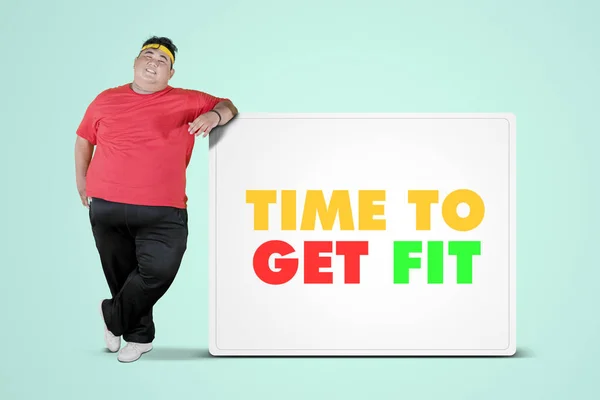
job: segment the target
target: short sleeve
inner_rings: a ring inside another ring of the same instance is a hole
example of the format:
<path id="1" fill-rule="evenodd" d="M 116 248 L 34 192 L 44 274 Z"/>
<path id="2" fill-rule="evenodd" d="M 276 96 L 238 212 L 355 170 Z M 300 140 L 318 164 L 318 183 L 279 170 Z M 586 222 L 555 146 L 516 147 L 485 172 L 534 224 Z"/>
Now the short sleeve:
<path id="1" fill-rule="evenodd" d="M 224 101 L 229 101 L 229 99 L 224 97 L 219 97 L 203 92 L 199 91 L 195 91 L 196 97 L 198 101 L 198 114 L 202 114 L 207 112 L 213 109 L 219 102 Z"/>
<path id="2" fill-rule="evenodd" d="M 96 101 L 93 101 L 88 107 L 77 129 L 76 134 L 90 142 L 91 144 L 96 145 L 97 139 L 96 135 L 98 126 L 99 119 L 97 113 Z"/>

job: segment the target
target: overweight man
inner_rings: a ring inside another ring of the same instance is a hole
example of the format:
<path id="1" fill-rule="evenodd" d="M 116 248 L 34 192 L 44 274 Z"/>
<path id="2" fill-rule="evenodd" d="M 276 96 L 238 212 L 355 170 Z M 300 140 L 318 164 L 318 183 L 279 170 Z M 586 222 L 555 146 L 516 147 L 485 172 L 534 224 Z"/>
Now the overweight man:
<path id="1" fill-rule="evenodd" d="M 174 281 L 187 246 L 188 228 L 186 185 L 186 169 L 190 161 L 196 136 L 206 137 L 214 127 L 228 123 L 239 112 L 230 100 L 195 90 L 176 88 L 168 84 L 173 75 L 177 49 L 169 38 L 153 37 L 143 43 L 133 65 L 133 82 L 102 91 L 89 105 L 77 130 L 75 149 L 76 183 L 82 204 L 87 207 L 93 236 L 111 297 L 100 302 L 100 313 L 104 322 L 104 339 L 108 350 L 118 353 L 118 360 L 122 362 L 136 361 L 144 353 L 151 350 L 155 334 L 152 309 Z M 121 336 L 128 344 L 121 349 Z"/>

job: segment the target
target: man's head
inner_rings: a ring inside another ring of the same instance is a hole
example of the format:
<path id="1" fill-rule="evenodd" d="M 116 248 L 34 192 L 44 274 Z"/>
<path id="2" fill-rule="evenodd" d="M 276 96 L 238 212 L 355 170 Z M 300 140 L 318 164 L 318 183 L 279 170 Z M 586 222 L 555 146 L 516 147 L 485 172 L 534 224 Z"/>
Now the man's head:
<path id="1" fill-rule="evenodd" d="M 134 62 L 134 84 L 140 89 L 144 91 L 151 92 L 159 91 L 167 87 L 168 83 L 175 71 L 173 67 L 177 50 L 177 48 L 170 39 L 163 37 L 157 37 L 155 36 L 145 41 L 142 46 L 140 52 Z"/>

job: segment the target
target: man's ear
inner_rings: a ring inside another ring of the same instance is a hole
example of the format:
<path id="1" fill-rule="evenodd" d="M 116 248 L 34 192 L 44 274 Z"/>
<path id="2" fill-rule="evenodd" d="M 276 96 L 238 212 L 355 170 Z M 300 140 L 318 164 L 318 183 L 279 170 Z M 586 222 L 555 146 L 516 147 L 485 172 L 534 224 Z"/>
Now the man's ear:
<path id="1" fill-rule="evenodd" d="M 171 69 L 170 74 L 170 78 L 169 78 L 170 80 L 173 76 L 175 72 L 175 70 L 173 69 Z"/>

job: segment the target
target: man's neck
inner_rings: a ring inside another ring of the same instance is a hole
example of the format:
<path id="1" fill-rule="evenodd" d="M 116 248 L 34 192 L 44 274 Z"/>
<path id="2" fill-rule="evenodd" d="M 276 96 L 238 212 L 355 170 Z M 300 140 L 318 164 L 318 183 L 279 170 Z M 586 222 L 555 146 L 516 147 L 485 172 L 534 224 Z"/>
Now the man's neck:
<path id="1" fill-rule="evenodd" d="M 152 94 L 157 92 L 163 90 L 163 88 L 157 89 L 151 89 L 143 88 L 138 85 L 134 82 L 133 81 L 130 85 L 131 89 L 135 92 L 139 94 Z"/>

